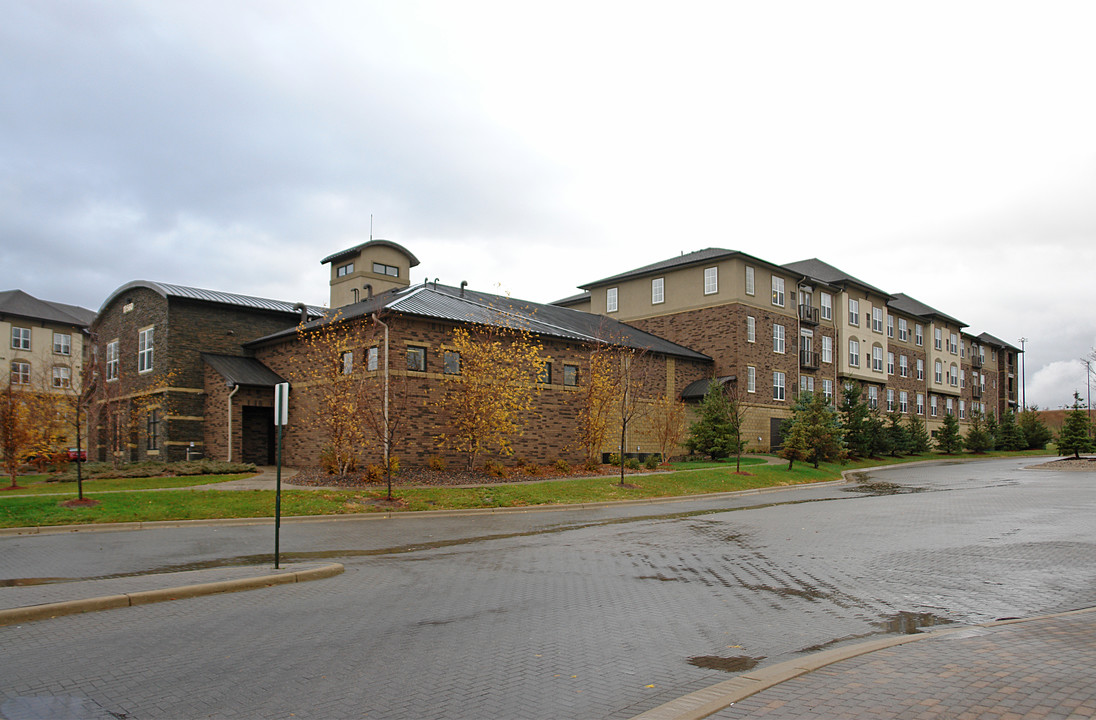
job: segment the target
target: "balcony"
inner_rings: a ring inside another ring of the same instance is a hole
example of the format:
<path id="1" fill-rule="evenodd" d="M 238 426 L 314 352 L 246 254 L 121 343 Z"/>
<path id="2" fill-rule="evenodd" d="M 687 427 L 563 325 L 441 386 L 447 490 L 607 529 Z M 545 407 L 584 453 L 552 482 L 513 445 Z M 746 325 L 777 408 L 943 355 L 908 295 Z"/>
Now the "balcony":
<path id="1" fill-rule="evenodd" d="M 974 369 L 978 369 L 982 368 L 984 364 L 984 360 L 982 356 L 978 354 L 972 354 L 971 361 L 972 366 Z"/>
<path id="2" fill-rule="evenodd" d="M 820 366 L 820 353 L 816 352 L 800 351 L 800 364 L 803 369 L 817 370 Z"/>
<path id="3" fill-rule="evenodd" d="M 981 399 L 984 392 L 980 386 L 974 385 L 972 388 L 972 397 L 975 399 Z"/>
<path id="4" fill-rule="evenodd" d="M 800 321 L 804 323 L 815 325 L 819 324 L 819 310 L 809 305 L 801 304 L 798 307 L 798 313 Z"/>

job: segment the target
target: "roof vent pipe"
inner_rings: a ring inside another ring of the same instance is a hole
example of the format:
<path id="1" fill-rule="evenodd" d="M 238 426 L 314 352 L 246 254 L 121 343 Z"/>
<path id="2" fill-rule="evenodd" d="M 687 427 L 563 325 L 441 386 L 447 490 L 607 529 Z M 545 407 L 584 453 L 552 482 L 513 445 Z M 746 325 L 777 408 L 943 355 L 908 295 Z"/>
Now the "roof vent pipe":
<path id="1" fill-rule="evenodd" d="M 366 292 L 366 299 L 373 299 L 373 287 L 370 283 L 363 284 L 363 288 Z"/>
<path id="2" fill-rule="evenodd" d="M 307 307 L 304 303 L 298 302 L 293 306 L 293 310 L 300 312 L 301 317 L 300 321 L 302 324 L 307 322 L 308 318 L 308 311 Z"/>
<path id="3" fill-rule="evenodd" d="M 462 280 L 460 284 L 460 297 L 464 297 L 464 290 L 467 285 L 468 285 L 468 281 L 464 280 Z"/>

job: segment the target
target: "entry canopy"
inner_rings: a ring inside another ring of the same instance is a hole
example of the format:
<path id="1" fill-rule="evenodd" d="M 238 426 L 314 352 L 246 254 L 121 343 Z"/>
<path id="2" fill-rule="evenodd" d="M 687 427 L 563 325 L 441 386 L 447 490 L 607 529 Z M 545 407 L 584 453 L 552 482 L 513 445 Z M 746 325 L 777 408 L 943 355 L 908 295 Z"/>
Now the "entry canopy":
<path id="1" fill-rule="evenodd" d="M 681 393 L 681 398 L 683 401 L 694 400 L 700 400 L 705 396 L 711 384 L 716 383 L 721 387 L 725 386 L 729 383 L 733 383 L 737 380 L 735 375 L 725 376 L 712 379 L 704 379 L 695 381 L 689 384 Z"/>

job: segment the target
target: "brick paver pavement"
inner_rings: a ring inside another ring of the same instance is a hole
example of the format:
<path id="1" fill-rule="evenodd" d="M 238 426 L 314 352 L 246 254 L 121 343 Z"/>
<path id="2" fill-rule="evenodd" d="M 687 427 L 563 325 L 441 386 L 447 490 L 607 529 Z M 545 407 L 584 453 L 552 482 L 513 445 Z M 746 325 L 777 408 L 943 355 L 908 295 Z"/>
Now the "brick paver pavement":
<path id="1" fill-rule="evenodd" d="M 849 659 L 788 680 L 741 701 L 709 717 L 718 720 L 749 718 L 837 718 L 881 720 L 951 718 L 958 720 L 1019 720 L 1023 718 L 1096 718 L 1096 612 L 1089 611 L 1033 620 L 960 630 Z"/>

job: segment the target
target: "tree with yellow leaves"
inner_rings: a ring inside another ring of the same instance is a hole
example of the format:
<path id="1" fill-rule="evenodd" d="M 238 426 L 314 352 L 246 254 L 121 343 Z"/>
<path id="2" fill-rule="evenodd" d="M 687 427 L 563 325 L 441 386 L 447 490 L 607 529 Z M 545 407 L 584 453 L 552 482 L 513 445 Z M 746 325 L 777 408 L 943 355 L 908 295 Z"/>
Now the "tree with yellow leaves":
<path id="1" fill-rule="evenodd" d="M 585 453 L 585 462 L 589 465 L 597 463 L 608 436 L 609 425 L 618 393 L 618 388 L 616 368 L 620 360 L 614 350 L 614 346 L 606 343 L 598 343 L 592 347 L 588 356 L 584 385 L 581 390 L 578 425 L 578 443 Z"/>
<path id="2" fill-rule="evenodd" d="M 448 372 L 442 396 L 436 403 L 444 420 L 446 429 L 437 439 L 442 446 L 464 454 L 467 458 L 469 470 L 473 469 L 480 452 L 492 450 L 504 455 L 512 454 L 511 439 L 521 434 L 538 392 L 537 381 L 546 363 L 540 356 L 541 346 L 532 335 L 520 329 L 492 326 L 478 326 L 471 329 L 458 327 L 452 331 L 452 352 L 457 354 L 448 361 L 455 363 L 457 372 Z"/>
<path id="3" fill-rule="evenodd" d="M 664 394 L 653 401 L 650 409 L 652 430 L 659 447 L 662 462 L 668 462 L 672 450 L 680 445 L 686 431 L 686 409 L 684 403 Z"/>

